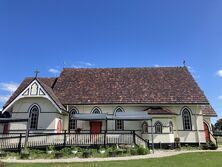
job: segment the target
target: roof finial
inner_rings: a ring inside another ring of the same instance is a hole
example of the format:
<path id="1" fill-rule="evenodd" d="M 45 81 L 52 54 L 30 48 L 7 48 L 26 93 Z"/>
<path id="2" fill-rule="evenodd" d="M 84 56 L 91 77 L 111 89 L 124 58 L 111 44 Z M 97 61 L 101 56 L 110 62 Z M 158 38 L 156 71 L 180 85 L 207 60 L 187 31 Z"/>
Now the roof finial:
<path id="1" fill-rule="evenodd" d="M 35 74 L 35 78 L 37 78 L 39 73 L 41 72 L 39 70 L 35 70 L 34 72 Z"/>
<path id="2" fill-rule="evenodd" d="M 64 61 L 63 64 L 63 68 L 66 68 L 66 61 Z"/>
<path id="3" fill-rule="evenodd" d="M 186 65 L 186 61 L 184 59 L 183 62 L 184 68 Z"/>

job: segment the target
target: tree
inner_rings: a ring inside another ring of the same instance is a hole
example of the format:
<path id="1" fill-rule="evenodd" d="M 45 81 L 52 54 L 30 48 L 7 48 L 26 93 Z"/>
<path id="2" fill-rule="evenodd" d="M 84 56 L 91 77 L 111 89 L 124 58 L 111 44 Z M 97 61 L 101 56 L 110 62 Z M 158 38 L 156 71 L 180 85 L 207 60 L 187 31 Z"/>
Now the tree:
<path id="1" fill-rule="evenodd" d="M 214 131 L 222 131 L 222 118 L 220 119 L 218 119 L 214 126 Z"/>

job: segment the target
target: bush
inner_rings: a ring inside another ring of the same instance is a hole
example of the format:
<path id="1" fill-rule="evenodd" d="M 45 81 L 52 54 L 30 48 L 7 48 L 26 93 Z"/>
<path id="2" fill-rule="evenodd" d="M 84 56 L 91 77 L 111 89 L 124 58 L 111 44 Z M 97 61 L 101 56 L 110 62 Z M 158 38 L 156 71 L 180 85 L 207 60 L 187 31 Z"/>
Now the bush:
<path id="1" fill-rule="evenodd" d="M 67 155 L 71 154 L 71 148 L 66 147 L 61 150 L 59 151 L 61 152 L 65 155 Z"/>
<path id="2" fill-rule="evenodd" d="M 54 151 L 55 149 L 56 148 L 52 145 L 51 145 L 47 147 L 47 151 Z"/>
<path id="3" fill-rule="evenodd" d="M 138 155 L 145 155 L 149 153 L 149 150 L 146 148 L 142 146 L 139 146 L 137 150 Z"/>
<path id="4" fill-rule="evenodd" d="M 78 147 L 73 146 L 72 145 L 70 149 L 74 151 L 78 151 Z"/>
<path id="5" fill-rule="evenodd" d="M 23 150 L 22 148 L 20 155 L 21 159 L 29 159 L 30 157 L 30 150 L 28 148 L 24 148 Z"/>
<path id="6" fill-rule="evenodd" d="M 5 151 L 1 150 L 0 151 L 0 157 L 5 157 L 7 154 Z"/>
<path id="7" fill-rule="evenodd" d="M 55 156 L 53 156 L 57 159 L 62 158 L 64 156 L 63 152 L 61 152 L 57 151 L 56 153 L 55 151 Z"/>
<path id="8" fill-rule="evenodd" d="M 137 155 L 137 149 L 136 148 L 132 148 L 130 151 L 130 154 L 133 155 Z"/>
<path id="9" fill-rule="evenodd" d="M 88 158 L 92 156 L 92 152 L 89 150 L 85 150 L 82 154 L 83 159 L 84 158 Z"/>
<path id="10" fill-rule="evenodd" d="M 116 157 L 117 155 L 117 148 L 115 146 L 111 146 L 113 147 L 109 147 L 107 150 L 109 158 L 110 157 Z"/>

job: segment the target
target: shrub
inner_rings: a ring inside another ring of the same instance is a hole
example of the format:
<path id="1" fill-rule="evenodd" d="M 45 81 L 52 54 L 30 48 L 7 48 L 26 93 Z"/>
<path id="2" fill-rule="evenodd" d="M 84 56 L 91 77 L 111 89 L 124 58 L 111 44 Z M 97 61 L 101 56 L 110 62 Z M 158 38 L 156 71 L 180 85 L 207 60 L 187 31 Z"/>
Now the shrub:
<path id="1" fill-rule="evenodd" d="M 78 151 L 78 147 L 73 146 L 72 145 L 70 149 L 74 151 Z"/>
<path id="2" fill-rule="evenodd" d="M 56 148 L 52 145 L 51 145 L 47 147 L 47 151 L 54 151 L 55 149 Z"/>
<path id="3" fill-rule="evenodd" d="M 137 155 L 137 149 L 136 148 L 132 148 L 130 151 L 130 154 L 133 155 Z"/>
<path id="4" fill-rule="evenodd" d="M 56 151 L 55 154 L 54 158 L 55 157 L 57 159 L 62 158 L 64 155 L 62 151 L 60 152 L 61 151 Z"/>
<path id="5" fill-rule="evenodd" d="M 138 155 L 145 155 L 149 153 L 149 150 L 146 148 L 142 146 L 139 146 L 137 150 Z"/>
<path id="6" fill-rule="evenodd" d="M 67 156 L 68 155 L 71 153 L 71 148 L 66 147 L 61 150 L 59 151 L 61 152 L 65 155 Z"/>
<path id="7" fill-rule="evenodd" d="M 87 149 L 88 150 L 83 151 L 82 156 L 84 158 L 88 158 L 92 156 L 92 152 L 91 151 Z"/>
<path id="8" fill-rule="evenodd" d="M 117 150 L 116 146 L 112 145 L 114 146 L 112 146 L 108 148 L 107 147 L 108 156 L 112 157 L 116 157 L 117 156 L 118 148 Z"/>
<path id="9" fill-rule="evenodd" d="M 101 154 L 103 154 L 107 151 L 106 150 L 104 147 L 100 146 L 98 150 L 98 152 Z"/>
<path id="10" fill-rule="evenodd" d="M 1 150 L 0 151 L 0 157 L 5 157 L 7 154 L 5 151 Z"/>
<path id="11" fill-rule="evenodd" d="M 20 155 L 21 159 L 29 159 L 30 157 L 30 150 L 28 148 L 24 148 L 23 150 L 22 148 Z"/>

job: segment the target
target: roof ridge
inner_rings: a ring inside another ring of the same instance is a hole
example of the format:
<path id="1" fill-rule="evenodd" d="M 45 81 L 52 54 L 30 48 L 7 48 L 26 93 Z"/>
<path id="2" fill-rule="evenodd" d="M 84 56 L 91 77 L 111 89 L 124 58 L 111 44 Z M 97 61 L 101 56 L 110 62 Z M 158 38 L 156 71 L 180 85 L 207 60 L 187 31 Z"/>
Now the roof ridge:
<path id="1" fill-rule="evenodd" d="M 171 69 L 180 68 L 188 68 L 185 66 L 161 66 L 159 67 L 105 67 L 99 68 L 101 67 L 89 68 L 70 68 L 72 67 L 68 68 L 63 68 L 62 72 L 64 70 L 89 70 L 104 69 L 162 69 L 160 68 L 164 69 L 168 69 L 173 68 Z"/>

